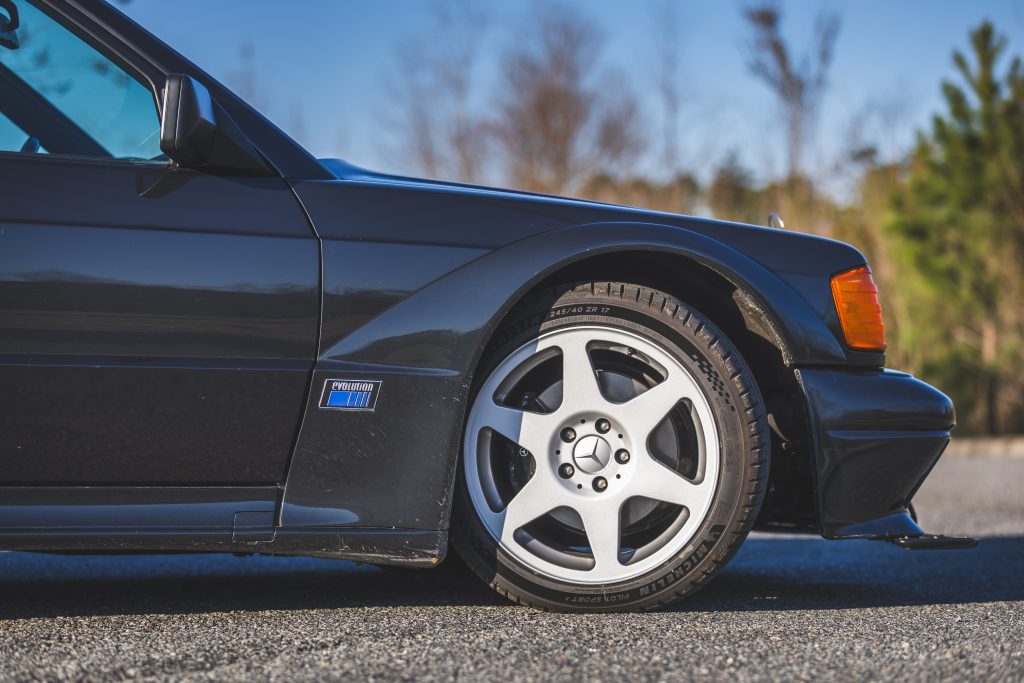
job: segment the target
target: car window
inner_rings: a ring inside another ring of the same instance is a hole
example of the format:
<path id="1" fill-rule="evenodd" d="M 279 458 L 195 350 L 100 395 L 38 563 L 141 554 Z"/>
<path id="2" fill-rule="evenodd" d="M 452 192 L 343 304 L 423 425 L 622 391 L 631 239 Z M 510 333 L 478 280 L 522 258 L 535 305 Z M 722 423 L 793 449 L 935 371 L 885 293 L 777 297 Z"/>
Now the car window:
<path id="1" fill-rule="evenodd" d="M 165 160 L 159 148 L 159 119 L 152 91 L 119 66 L 25 0 L 15 0 L 21 22 L 17 32 L 17 47 L 0 45 L 0 151 L 61 154 L 139 160 Z"/>
<path id="2" fill-rule="evenodd" d="M 22 149 L 27 145 L 34 146 L 33 135 L 32 137 L 0 111 L 0 150 Z M 38 153 L 46 153 L 46 150 L 40 146 L 36 151 Z"/>

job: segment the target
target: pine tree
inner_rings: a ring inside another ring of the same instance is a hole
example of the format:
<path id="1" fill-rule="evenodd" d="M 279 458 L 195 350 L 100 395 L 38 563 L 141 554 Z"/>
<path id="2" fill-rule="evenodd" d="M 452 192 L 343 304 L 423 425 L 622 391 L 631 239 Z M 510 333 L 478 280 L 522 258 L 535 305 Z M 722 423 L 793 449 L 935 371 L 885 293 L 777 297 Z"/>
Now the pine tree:
<path id="1" fill-rule="evenodd" d="M 957 51 L 952 58 L 961 83 L 944 82 L 943 89 L 946 111 L 933 119 L 931 132 L 920 136 L 909 169 L 908 183 L 894 201 L 892 215 L 886 227 L 894 246 L 893 260 L 900 271 L 896 280 L 907 290 L 907 300 L 914 302 L 898 330 L 895 343 L 911 358 L 915 371 L 941 386 L 952 387 L 962 427 L 967 431 L 1000 432 L 1024 428 L 1024 357 L 1022 353 L 1024 286 L 1021 264 L 1024 253 L 1024 68 L 1018 56 L 1003 70 L 1006 41 L 987 21 L 971 33 L 971 57 Z"/>

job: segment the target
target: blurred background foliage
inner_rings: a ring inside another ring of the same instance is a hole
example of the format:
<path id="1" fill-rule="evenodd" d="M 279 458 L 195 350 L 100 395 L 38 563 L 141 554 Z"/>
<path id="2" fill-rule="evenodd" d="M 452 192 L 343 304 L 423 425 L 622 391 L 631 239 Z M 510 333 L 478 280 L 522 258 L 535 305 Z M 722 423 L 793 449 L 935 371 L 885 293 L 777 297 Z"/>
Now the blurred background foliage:
<path id="1" fill-rule="evenodd" d="M 914 152 L 887 187 L 889 196 L 879 223 L 881 231 L 870 251 L 887 262 L 885 282 L 892 324 L 893 357 L 955 393 L 966 430 L 987 432 L 1020 431 L 1024 362 L 1022 346 L 1024 287 L 1022 252 L 1024 245 L 1024 70 L 1020 57 L 1007 57 L 1007 43 L 989 22 L 971 31 L 967 49 L 952 54 L 958 78 L 942 84 L 947 110 L 935 116 L 930 130 L 921 132 Z"/>
<path id="2" fill-rule="evenodd" d="M 359 164 L 366 154 L 347 154 L 347 148 L 373 144 L 391 169 L 442 179 L 497 185 L 760 224 L 776 210 L 791 228 L 851 242 L 867 255 L 881 291 L 889 342 L 888 365 L 915 373 L 949 393 L 957 403 L 960 434 L 1024 432 L 1024 259 L 1024 67 L 1000 29 L 987 19 L 963 23 L 961 42 L 943 48 L 948 56 L 948 80 L 927 85 L 943 95 L 931 121 L 919 126 L 910 145 L 906 93 L 868 95 L 851 108 L 844 134 L 821 138 L 819 120 L 833 91 L 834 58 L 843 41 L 844 11 L 868 21 L 869 36 L 880 32 L 888 18 L 885 2 L 858 13 L 837 3 L 792 4 L 799 31 L 783 31 L 785 8 L 780 2 L 756 0 L 716 9 L 715 44 L 738 52 L 749 83 L 725 82 L 724 88 L 756 88 L 765 97 L 737 113 L 694 91 L 686 70 L 713 71 L 721 65 L 684 49 L 695 40 L 680 33 L 689 5 L 671 0 L 641 4 L 630 10 L 652 14 L 636 61 L 618 64 L 603 57 L 618 29 L 597 24 L 589 15 L 609 5 L 554 0 L 495 5 L 482 0 L 443 0 L 409 7 L 394 0 L 384 12 L 426 12 L 394 47 L 385 47 L 383 38 L 365 41 L 380 25 L 353 25 L 349 39 L 361 54 L 385 48 L 389 61 L 373 77 L 386 85 L 384 97 L 356 99 L 340 119 L 351 132 L 357 110 L 373 108 L 371 133 L 354 140 L 343 130 L 331 151 Z M 308 98 L 281 99 L 264 80 L 273 63 L 256 64 L 262 50 L 258 40 L 242 44 L 234 68 L 213 69 L 228 85 L 318 154 L 325 151 L 305 122 L 322 112 L 306 110 Z M 160 14 L 169 8 L 143 0 L 119 0 L 125 10 L 187 53 L 192 34 Z M 932 44 L 931 23 L 972 6 L 923 3 L 910 12 L 921 36 L 893 26 L 901 42 L 919 52 Z M 737 118 L 763 126 L 763 140 L 779 157 L 750 168 L 754 145 L 728 133 Z M 884 46 L 857 44 L 856 55 L 867 64 Z M 718 35 L 730 11 L 743 35 Z M 1010 3 L 977 10 L 994 11 L 1024 20 Z M 360 66 L 344 78 L 359 79 Z"/>
<path id="3" fill-rule="evenodd" d="M 839 198 L 819 181 L 821 171 L 805 165 L 822 101 L 828 91 L 830 63 L 842 23 L 839 14 L 819 12 L 807 47 L 799 52 L 781 34 L 782 7 L 771 2 L 742 8 L 749 35 L 742 46 L 749 74 L 770 90 L 785 139 L 785 170 L 779 177 L 760 183 L 735 153 L 728 154 L 704 184 L 682 168 L 666 179 L 632 172 L 631 162 L 650 144 L 672 151 L 677 143 L 669 133 L 644 129 L 635 93 L 620 76 L 591 69 L 602 38 L 578 13 L 548 3 L 534 13 L 530 40 L 517 43 L 502 54 L 499 108 L 475 117 L 467 102 L 474 45 L 412 45 L 400 73 L 402 92 L 418 89 L 431 97 L 396 98 L 393 114 L 401 136 L 399 149 L 412 153 L 418 170 L 425 175 L 477 182 L 489 180 L 523 189 L 762 224 L 772 210 L 780 212 L 789 227 L 851 242 L 864 251 L 879 283 L 888 330 L 888 365 L 913 372 L 949 392 L 957 403 L 961 433 L 1024 432 L 1024 273 L 1024 71 L 1003 37 L 989 21 L 965 32 L 963 46 L 950 50 L 955 77 L 941 84 L 945 104 L 905 157 L 881 161 L 878 149 L 862 141 L 854 124 L 844 157 L 836 162 L 854 179 L 854 190 Z M 677 84 L 666 75 L 657 93 L 669 117 L 681 107 Z M 661 63 L 670 70 L 676 57 L 666 42 Z"/>

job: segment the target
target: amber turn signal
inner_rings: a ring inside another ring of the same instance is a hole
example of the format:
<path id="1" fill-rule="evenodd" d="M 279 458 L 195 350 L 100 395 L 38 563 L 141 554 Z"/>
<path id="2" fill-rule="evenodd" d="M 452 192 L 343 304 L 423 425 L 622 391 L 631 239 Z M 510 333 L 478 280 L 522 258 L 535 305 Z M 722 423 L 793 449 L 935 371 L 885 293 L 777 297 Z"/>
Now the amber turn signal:
<path id="1" fill-rule="evenodd" d="M 886 348 L 884 323 L 876 285 L 872 277 L 870 267 L 863 266 L 832 276 L 831 287 L 836 308 L 847 346 L 856 349 L 881 351 Z"/>

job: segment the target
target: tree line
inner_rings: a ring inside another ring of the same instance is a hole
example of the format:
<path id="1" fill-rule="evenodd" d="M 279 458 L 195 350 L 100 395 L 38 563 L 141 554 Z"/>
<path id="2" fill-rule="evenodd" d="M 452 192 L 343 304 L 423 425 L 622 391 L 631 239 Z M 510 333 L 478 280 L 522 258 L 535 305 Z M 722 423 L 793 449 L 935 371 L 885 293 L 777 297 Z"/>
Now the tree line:
<path id="1" fill-rule="evenodd" d="M 536 4 L 521 35 L 498 54 L 498 77 L 482 106 L 477 67 L 487 33 L 479 29 L 491 19 L 484 3 L 439 4 L 431 31 L 407 42 L 391 72 L 392 107 L 387 114 L 395 156 L 428 176 L 472 182 L 491 182 L 531 190 L 762 224 L 776 210 L 793 226 L 854 243 L 867 254 L 880 287 L 889 340 L 888 364 L 911 371 L 947 391 L 956 401 L 961 433 L 1024 432 L 1024 272 L 1024 66 L 989 21 L 969 31 L 962 48 L 952 50 L 952 77 L 940 85 L 945 104 L 907 152 L 886 156 L 854 131 L 838 163 L 854 189 L 841 198 L 824 186 L 821 170 L 807 167 L 835 48 L 841 33 L 841 17 L 825 11 L 816 17 L 811 42 L 800 51 L 781 34 L 782 7 L 772 1 L 740 8 L 748 34 L 741 48 L 749 74 L 769 89 L 777 103 L 774 114 L 785 133 L 785 170 L 776 178 L 760 182 L 735 153 L 726 154 L 704 183 L 680 162 L 679 117 L 688 92 L 682 79 L 674 5 L 666 4 L 655 18 L 654 106 L 661 107 L 662 130 L 649 130 L 635 88 L 622 73 L 602 65 L 603 34 L 580 10 L 553 3 Z M 652 146 L 661 152 L 662 171 L 639 172 L 637 162 Z"/>

